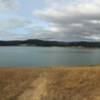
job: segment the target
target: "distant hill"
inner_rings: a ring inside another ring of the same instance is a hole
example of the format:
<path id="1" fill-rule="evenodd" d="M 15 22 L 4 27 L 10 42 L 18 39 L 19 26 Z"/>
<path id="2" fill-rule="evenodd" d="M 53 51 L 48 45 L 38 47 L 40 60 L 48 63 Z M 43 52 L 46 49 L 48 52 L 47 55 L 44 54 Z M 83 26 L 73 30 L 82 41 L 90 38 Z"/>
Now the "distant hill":
<path id="1" fill-rule="evenodd" d="M 69 42 L 55 41 L 50 41 L 35 39 L 30 39 L 28 40 L 19 40 L 5 41 L 0 41 L 0 46 L 23 46 L 21 45 L 26 46 L 44 46 L 51 47 L 53 46 L 64 47 L 68 46 L 73 47 L 71 46 L 80 47 L 94 47 L 92 48 L 96 47 L 100 47 L 100 42 L 95 42 L 81 41 Z"/>

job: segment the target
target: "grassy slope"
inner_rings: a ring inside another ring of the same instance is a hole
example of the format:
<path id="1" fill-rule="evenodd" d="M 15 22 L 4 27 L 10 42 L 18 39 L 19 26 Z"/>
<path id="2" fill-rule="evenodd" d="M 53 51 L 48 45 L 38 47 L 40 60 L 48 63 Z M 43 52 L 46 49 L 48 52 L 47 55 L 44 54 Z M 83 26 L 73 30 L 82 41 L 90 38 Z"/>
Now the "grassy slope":
<path id="1" fill-rule="evenodd" d="M 57 68 L 33 68 L 27 69 L 29 68 L 24 69 L 12 68 L 0 68 L 0 100 L 100 100 L 100 70 L 99 66 L 95 67 L 91 67 L 77 68 L 79 67 L 71 68 L 65 68 L 61 67 Z"/>

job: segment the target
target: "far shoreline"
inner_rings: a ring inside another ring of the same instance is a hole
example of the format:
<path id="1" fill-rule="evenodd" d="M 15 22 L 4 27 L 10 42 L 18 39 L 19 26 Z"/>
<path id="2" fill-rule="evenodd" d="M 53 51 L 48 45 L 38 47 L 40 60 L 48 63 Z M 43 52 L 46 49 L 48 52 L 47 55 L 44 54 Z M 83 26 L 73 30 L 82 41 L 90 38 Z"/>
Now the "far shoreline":
<path id="1" fill-rule="evenodd" d="M 61 48 L 81 48 L 86 49 L 84 48 L 89 49 L 97 49 L 95 48 L 100 49 L 100 47 L 91 47 L 79 46 L 42 46 L 30 45 L 0 45 L 0 47 L 42 47 L 47 48 L 45 47 L 50 48 L 56 47 Z"/>

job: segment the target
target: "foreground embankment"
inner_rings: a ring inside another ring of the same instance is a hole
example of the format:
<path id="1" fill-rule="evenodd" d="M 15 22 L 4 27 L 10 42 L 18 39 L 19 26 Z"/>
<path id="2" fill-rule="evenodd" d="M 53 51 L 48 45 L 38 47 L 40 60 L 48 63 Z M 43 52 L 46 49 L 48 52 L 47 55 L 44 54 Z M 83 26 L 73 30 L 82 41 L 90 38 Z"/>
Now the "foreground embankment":
<path id="1" fill-rule="evenodd" d="M 58 67 L 40 68 L 0 68 L 0 100 L 100 100 L 100 66 L 85 66 L 83 67 Z"/>

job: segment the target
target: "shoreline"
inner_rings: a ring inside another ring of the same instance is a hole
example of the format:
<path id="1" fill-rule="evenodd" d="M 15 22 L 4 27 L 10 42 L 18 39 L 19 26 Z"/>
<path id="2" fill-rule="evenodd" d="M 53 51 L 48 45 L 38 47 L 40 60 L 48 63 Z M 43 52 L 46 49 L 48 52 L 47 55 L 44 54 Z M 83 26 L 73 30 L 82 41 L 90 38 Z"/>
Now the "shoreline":
<path id="1" fill-rule="evenodd" d="M 92 65 L 93 64 L 89 65 L 72 65 L 64 66 L 66 65 L 53 66 L 0 66 L 0 69 L 45 69 L 43 68 L 47 69 L 54 68 L 59 68 L 70 69 L 73 68 L 71 69 L 76 68 L 74 69 L 79 68 L 83 69 L 86 68 L 99 68 L 100 66 L 100 64 L 94 65 L 96 64 Z"/>

